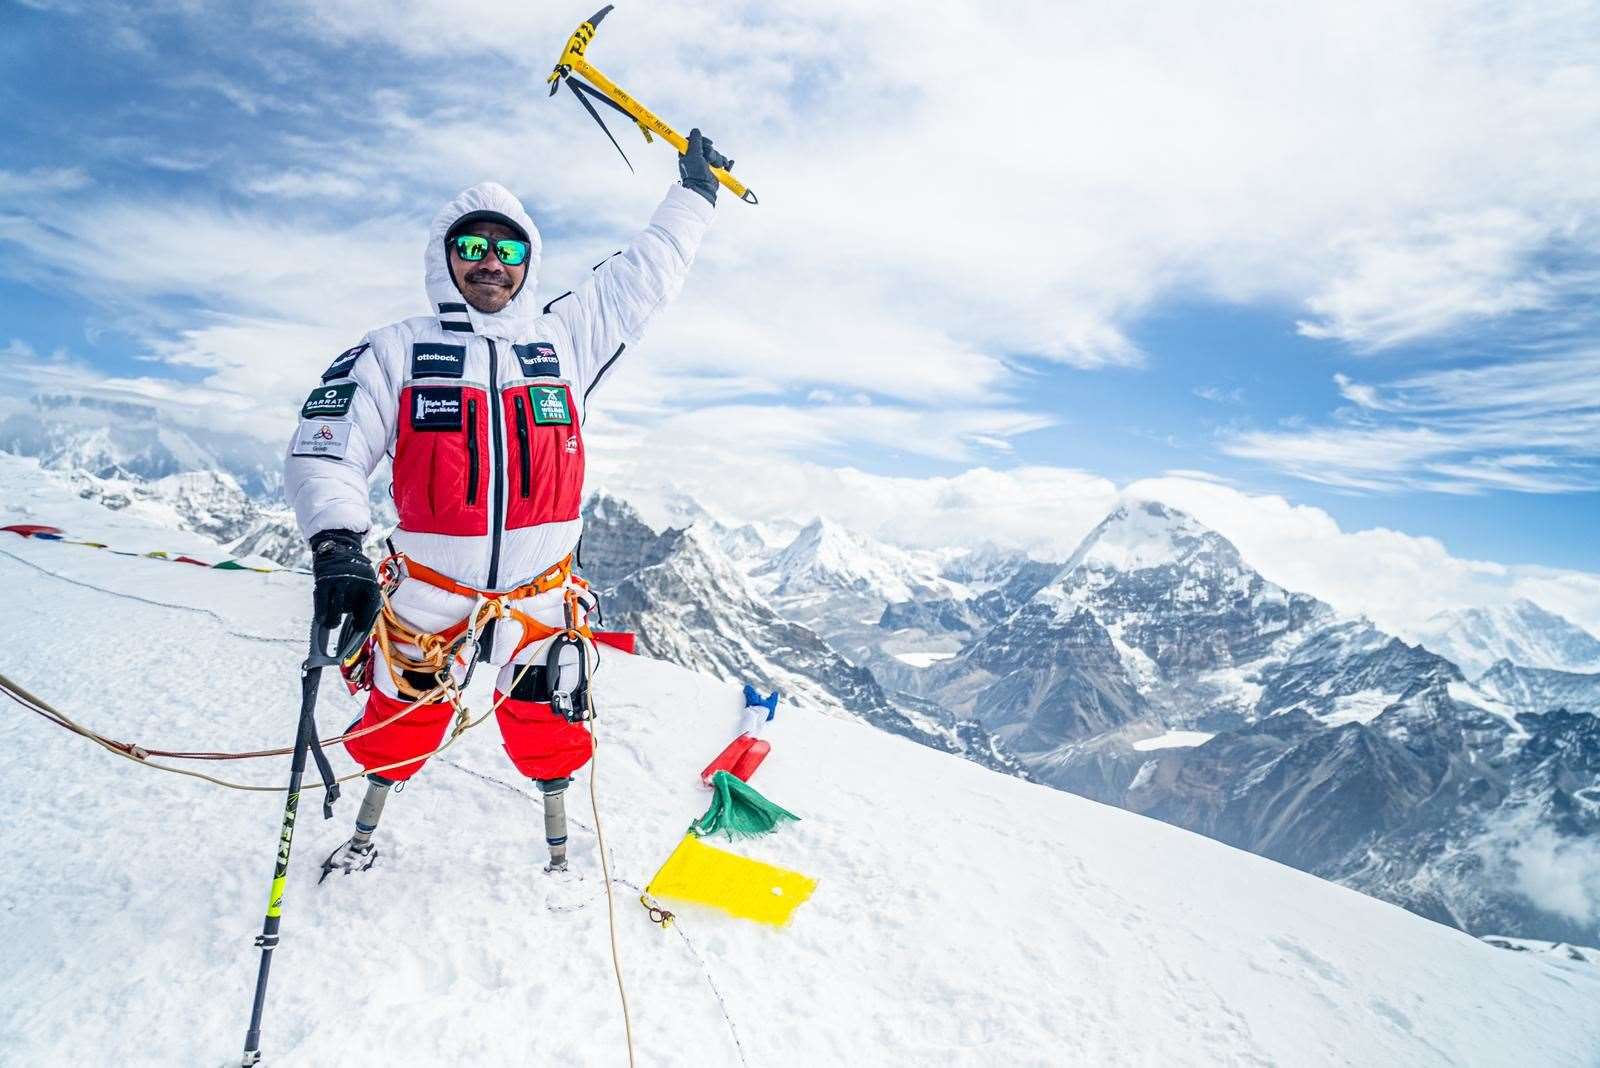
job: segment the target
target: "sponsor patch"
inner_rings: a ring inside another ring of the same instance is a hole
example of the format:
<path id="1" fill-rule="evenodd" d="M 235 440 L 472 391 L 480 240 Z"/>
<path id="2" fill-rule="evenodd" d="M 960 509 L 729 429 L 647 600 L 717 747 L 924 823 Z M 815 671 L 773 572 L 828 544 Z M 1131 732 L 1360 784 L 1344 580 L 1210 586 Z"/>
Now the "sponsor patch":
<path id="1" fill-rule="evenodd" d="M 415 378 L 434 377 L 459 379 L 463 377 L 465 364 L 465 347 L 438 343 L 415 343 L 412 347 L 410 377 Z"/>
<path id="2" fill-rule="evenodd" d="M 565 388 L 560 386 L 534 386 L 529 388 L 530 397 L 532 401 L 534 421 L 536 425 L 568 425 L 572 422 Z"/>
<path id="3" fill-rule="evenodd" d="M 461 386 L 451 387 L 414 387 L 412 391 L 410 419 L 412 428 L 419 431 L 439 431 L 460 430 L 463 424 L 462 413 L 463 407 Z"/>
<path id="4" fill-rule="evenodd" d="M 561 374 L 558 355 L 553 344 L 546 342 L 533 342 L 535 343 L 513 345 L 513 349 L 520 363 L 523 374 L 527 377 L 544 377 L 559 378 Z"/>
<path id="5" fill-rule="evenodd" d="M 321 419 L 306 419 L 301 421 L 292 452 L 297 456 L 324 456 L 338 458 L 345 456 L 353 424 L 346 421 L 332 421 Z"/>
<path id="6" fill-rule="evenodd" d="M 337 357 L 322 374 L 321 379 L 324 383 L 334 379 L 346 377 L 351 373 L 356 362 L 362 354 L 370 347 L 370 343 L 364 343 L 346 350 Z"/>
<path id="7" fill-rule="evenodd" d="M 357 385 L 354 381 L 336 384 L 320 386 L 312 390 L 302 408 L 301 415 L 302 419 L 334 419 L 343 417 L 348 413 Z"/>

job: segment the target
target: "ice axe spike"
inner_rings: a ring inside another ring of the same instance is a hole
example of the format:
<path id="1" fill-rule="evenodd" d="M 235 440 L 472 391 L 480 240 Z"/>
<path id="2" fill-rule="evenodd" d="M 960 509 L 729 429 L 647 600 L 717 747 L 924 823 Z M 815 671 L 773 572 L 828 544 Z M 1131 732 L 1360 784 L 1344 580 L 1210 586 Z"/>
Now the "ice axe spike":
<path id="1" fill-rule="evenodd" d="M 569 39 L 547 81 L 550 86 L 550 96 L 555 95 L 562 81 L 577 75 L 589 84 L 583 88 L 591 88 L 615 108 L 629 116 L 639 128 L 648 142 L 655 136 L 670 144 L 681 154 L 687 152 L 687 140 L 587 61 L 585 50 L 594 37 L 599 24 L 612 9 L 612 5 L 606 5 L 578 27 Z M 714 166 L 710 168 L 719 183 L 740 199 L 751 204 L 758 203 L 755 194 L 724 168 Z M 575 88 L 583 82 L 574 82 L 573 87 L 580 100 L 599 122 L 598 116 Z"/>

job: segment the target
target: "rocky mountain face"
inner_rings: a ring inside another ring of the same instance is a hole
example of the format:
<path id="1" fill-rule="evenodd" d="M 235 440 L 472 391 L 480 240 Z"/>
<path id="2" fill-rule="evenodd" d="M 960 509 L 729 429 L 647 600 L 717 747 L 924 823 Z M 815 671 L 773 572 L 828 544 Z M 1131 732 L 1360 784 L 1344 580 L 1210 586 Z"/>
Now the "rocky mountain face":
<path id="1" fill-rule="evenodd" d="M 887 693 L 868 670 L 850 662 L 810 628 L 779 616 L 725 553 L 714 535 L 696 527 L 653 532 L 630 506 L 614 498 L 597 496 L 586 502 L 581 571 L 601 595 L 607 625 L 637 631 L 640 651 L 731 681 L 781 689 L 785 700 L 803 709 L 851 717 L 933 747 L 963 754 L 986 765 L 1015 773 L 1017 768 L 976 725 L 949 719 L 939 707 Z"/>
<path id="2" fill-rule="evenodd" d="M 1504 703 L 1515 711 L 1533 713 L 1561 710 L 1600 716 L 1600 673 L 1578 673 L 1526 667 L 1502 659 L 1478 679 L 1476 685 L 1483 693 Z"/>
<path id="3" fill-rule="evenodd" d="M 969 639 L 1000 623 L 1030 599 L 1061 570 L 1061 564 L 1012 555 L 978 571 L 960 566 L 963 561 L 959 557 L 946 572 L 947 577 L 964 585 L 972 594 L 965 597 L 924 597 L 887 604 L 877 626 L 890 631 L 918 630 L 927 635 L 953 635 Z"/>
<path id="4" fill-rule="evenodd" d="M 1471 686 L 1453 662 L 1262 579 L 1226 540 L 1181 513 L 1152 502 L 1134 502 L 1116 510 L 1085 540 L 1061 574 L 1022 607 L 955 657 L 929 669 L 929 696 L 986 727 L 1041 781 L 1171 822 L 1348 885 L 1476 933 L 1520 934 L 1560 941 L 1593 942 L 1595 915 L 1577 915 L 1554 897 L 1507 875 L 1540 863 L 1525 844 L 1536 840 L 1551 856 L 1566 856 L 1600 829 L 1600 720 L 1568 710 L 1519 711 L 1528 704 Z"/>
<path id="5" fill-rule="evenodd" d="M 1424 645 L 1456 663 L 1470 679 L 1477 677 L 1503 659 L 1524 667 L 1583 673 L 1600 673 L 1600 638 L 1529 600 L 1520 599 L 1507 604 L 1446 611 L 1429 619 L 1415 635 Z"/>

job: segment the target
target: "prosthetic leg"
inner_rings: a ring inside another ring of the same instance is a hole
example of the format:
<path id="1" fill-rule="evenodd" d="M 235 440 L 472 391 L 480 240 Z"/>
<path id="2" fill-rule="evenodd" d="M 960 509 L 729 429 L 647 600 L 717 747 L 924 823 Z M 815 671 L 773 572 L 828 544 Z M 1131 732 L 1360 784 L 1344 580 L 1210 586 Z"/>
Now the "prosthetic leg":
<path id="1" fill-rule="evenodd" d="M 335 870 L 348 874 L 354 871 L 366 871 L 376 862 L 377 850 L 372 839 L 394 781 L 372 773 L 368 778 L 367 791 L 357 815 L 355 832 L 351 839 L 336 849 L 323 863 L 319 884 Z"/>
<path id="2" fill-rule="evenodd" d="M 543 798 L 545 834 L 550 858 L 544 869 L 548 874 L 567 871 L 567 820 L 565 806 L 565 793 L 571 781 L 567 776 L 555 779 L 536 780 Z"/>
<path id="3" fill-rule="evenodd" d="M 543 801 L 545 836 L 550 858 L 544 869 L 548 874 L 568 871 L 567 844 L 569 832 L 564 799 L 572 774 L 588 760 L 593 742 L 581 722 L 589 716 L 586 664 L 577 642 L 558 637 L 544 650 L 542 662 L 507 665 L 498 685 L 511 687 L 496 712 L 508 757 L 519 771 L 537 784 Z"/>

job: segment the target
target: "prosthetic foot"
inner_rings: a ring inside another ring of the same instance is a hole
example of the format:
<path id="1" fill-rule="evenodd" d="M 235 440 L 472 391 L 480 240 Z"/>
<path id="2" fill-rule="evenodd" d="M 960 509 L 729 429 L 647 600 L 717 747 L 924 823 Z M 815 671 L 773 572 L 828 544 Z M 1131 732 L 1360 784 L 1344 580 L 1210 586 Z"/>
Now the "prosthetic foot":
<path id="1" fill-rule="evenodd" d="M 319 885 L 333 872 L 340 871 L 346 874 L 371 868 L 377 859 L 378 853 L 374 843 L 369 840 L 361 842 L 354 837 L 338 848 L 323 862 Z"/>
<path id="2" fill-rule="evenodd" d="M 393 782 L 379 775 L 369 775 L 367 791 L 357 816 L 355 833 L 350 840 L 332 852 L 323 863 L 319 886 L 333 871 L 341 871 L 346 874 L 370 869 L 376 861 L 378 853 L 372 840 Z"/>

